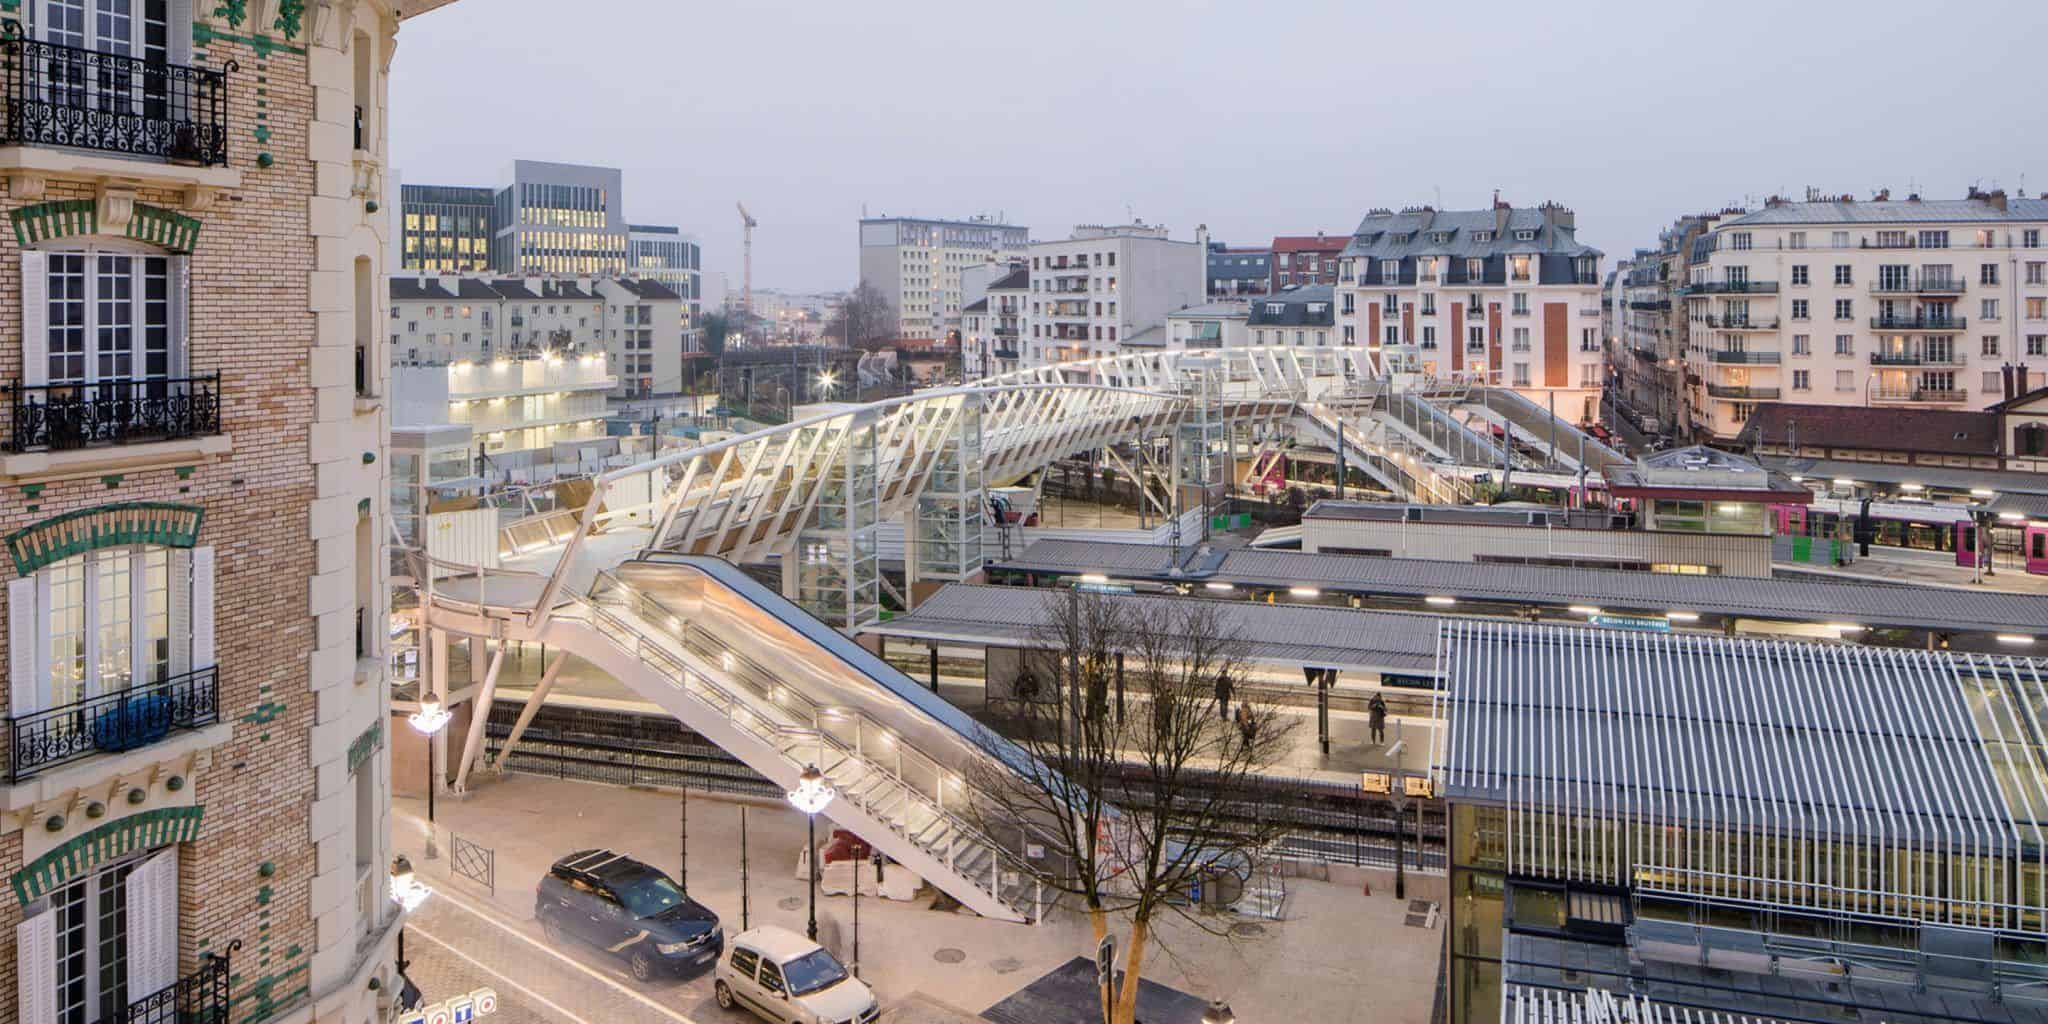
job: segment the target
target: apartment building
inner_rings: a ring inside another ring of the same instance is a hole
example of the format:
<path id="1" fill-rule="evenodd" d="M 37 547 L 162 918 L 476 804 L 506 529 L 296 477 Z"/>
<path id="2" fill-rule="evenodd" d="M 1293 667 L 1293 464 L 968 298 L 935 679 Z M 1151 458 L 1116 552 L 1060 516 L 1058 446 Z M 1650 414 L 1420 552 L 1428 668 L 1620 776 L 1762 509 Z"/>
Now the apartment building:
<path id="1" fill-rule="evenodd" d="M 1271 289 L 1271 270 L 1273 255 L 1270 250 L 1255 248 L 1231 248 L 1220 242 L 1211 242 L 1207 256 L 1207 294 L 1211 299 L 1224 300 L 1267 294 Z"/>
<path id="2" fill-rule="evenodd" d="M 1684 284 L 1689 398 L 1693 428 L 1702 439 L 1733 439 L 1760 402 L 1980 410 L 2005 399 L 2001 369 L 2012 365 L 2048 373 L 2048 250 L 2041 247 L 2048 224 L 2048 200 L 1973 190 L 1960 200 L 1825 197 L 1796 202 L 1773 198 L 1761 210 L 1721 220 L 1690 245 Z"/>
<path id="3" fill-rule="evenodd" d="M 0 243 L 0 373 L 13 414 L 0 429 L 0 535 L 7 545 L 5 743 L 0 805 L 0 871 L 12 884 L 0 913 L 6 1018 L 32 1024 L 186 1020 L 282 1022 L 385 1020 L 400 986 L 393 960 L 401 916 L 391 897 L 386 661 L 387 383 L 382 279 L 395 228 L 385 198 L 387 77 L 401 14 L 384 0 L 341 4 L 0 4 L 0 51 L 9 70 L 0 144 L 9 230 Z"/>
<path id="4" fill-rule="evenodd" d="M 393 359 L 402 364 L 442 365 L 554 352 L 565 355 L 605 354 L 616 377 L 616 395 L 621 398 L 671 394 L 683 389 L 688 348 L 685 306 L 681 296 L 658 281 L 633 278 L 494 277 L 486 275 L 396 275 L 389 280 L 389 333 Z"/>
<path id="5" fill-rule="evenodd" d="M 488 484 L 543 482 L 564 476 L 586 475 L 617 450 L 618 440 L 607 437 L 608 397 L 619 385 L 602 351 L 579 354 L 551 351 L 485 359 L 403 364 L 392 367 L 392 420 L 399 431 L 433 431 L 437 438 L 461 437 L 459 445 L 468 459 L 468 472 L 461 475 Z"/>
<path id="6" fill-rule="evenodd" d="M 1153 330 L 1164 331 L 1167 314 L 1205 301 L 1206 243 L 1173 241 L 1166 226 L 1137 223 L 1126 225 L 1078 225 L 1067 240 L 1032 243 L 1029 258 L 1029 305 L 1025 315 L 1025 365 L 1061 362 L 1115 354 L 1123 341 Z"/>
<path id="7" fill-rule="evenodd" d="M 401 227 L 397 269 L 409 271 L 478 272 L 489 270 L 489 248 L 492 235 L 493 192 L 488 188 L 405 184 L 400 187 Z"/>
<path id="8" fill-rule="evenodd" d="M 1556 203 L 1518 208 L 1497 199 L 1490 210 L 1439 211 L 1427 206 L 1394 211 L 1375 208 L 1364 217 L 1344 249 L 1336 288 L 1338 344 L 1368 347 L 1384 370 L 1474 380 L 1512 388 L 1539 404 L 1553 403 L 1559 415 L 1591 422 L 1598 418 L 1606 367 L 1601 331 L 1599 251 L 1576 241 L 1574 212 Z"/>
<path id="9" fill-rule="evenodd" d="M 1267 250 L 1270 254 L 1267 291 L 1274 292 L 1290 287 L 1319 284 L 1334 285 L 1338 282 L 1338 267 L 1341 254 L 1351 239 L 1345 235 L 1327 235 L 1320 231 L 1312 236 L 1276 236 Z"/>
<path id="10" fill-rule="evenodd" d="M 1249 302 L 1226 300 L 1204 303 L 1167 314 L 1164 347 L 1172 349 L 1241 348 L 1251 344 L 1251 335 L 1247 325 L 1250 315 Z"/>
<path id="11" fill-rule="evenodd" d="M 1685 432 L 1690 422 L 1686 380 L 1689 331 L 1685 302 L 1675 294 L 1687 280 L 1687 261 L 1693 242 L 1720 220 L 1745 213 L 1740 208 L 1683 216 L 1659 233 L 1656 249 L 1638 249 L 1632 258 L 1617 263 L 1616 288 L 1610 295 L 1612 318 L 1606 332 L 1620 413 L 1646 433 Z"/>
<path id="12" fill-rule="evenodd" d="M 860 220 L 859 282 L 877 288 L 896 308 L 900 337 L 907 340 L 940 340 L 961 327 L 962 309 L 973 299 L 962 296 L 960 274 L 966 268 L 993 262 L 999 264 L 1024 255 L 1029 244 L 1028 229 L 984 217 L 956 220 L 883 217 Z"/>
<path id="13" fill-rule="evenodd" d="M 1254 346 L 1267 345 L 1322 348 L 1332 345 L 1335 332 L 1334 289 L 1329 285 L 1292 286 L 1246 303 L 1249 341 Z"/>
<path id="14" fill-rule="evenodd" d="M 1017 369 L 1020 361 L 1019 339 L 1028 315 L 1029 268 L 1020 262 L 982 286 L 982 297 L 963 310 L 962 351 L 966 378 L 971 379 Z"/>

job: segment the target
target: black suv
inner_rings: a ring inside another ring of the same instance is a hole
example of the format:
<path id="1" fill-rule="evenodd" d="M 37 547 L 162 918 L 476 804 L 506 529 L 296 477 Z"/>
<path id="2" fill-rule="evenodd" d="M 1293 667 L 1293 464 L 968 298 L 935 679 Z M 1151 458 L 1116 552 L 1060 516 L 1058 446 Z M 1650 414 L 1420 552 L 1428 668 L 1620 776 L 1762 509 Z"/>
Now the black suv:
<path id="1" fill-rule="evenodd" d="M 715 913 L 690 898 L 668 876 L 653 867 L 606 849 L 574 852 L 555 863 L 538 888 L 534 913 L 550 940 L 558 944 L 573 936 L 624 958 L 635 979 L 649 980 L 662 970 L 681 973 L 711 966 L 722 952 L 723 934 Z"/>

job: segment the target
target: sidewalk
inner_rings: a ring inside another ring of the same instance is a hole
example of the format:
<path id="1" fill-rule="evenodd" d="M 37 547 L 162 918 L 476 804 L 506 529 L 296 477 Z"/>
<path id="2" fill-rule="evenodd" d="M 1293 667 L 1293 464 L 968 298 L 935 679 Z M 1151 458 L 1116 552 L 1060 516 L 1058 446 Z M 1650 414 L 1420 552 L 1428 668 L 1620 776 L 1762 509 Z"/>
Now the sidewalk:
<path id="1" fill-rule="evenodd" d="M 442 858 L 424 861 L 421 801 L 395 801 L 396 840 L 437 893 L 413 918 L 407 949 L 419 978 L 448 978 L 429 998 L 488 983 L 530 1020 L 715 1024 L 752 1019 L 723 1013 L 711 1002 L 709 975 L 642 986 L 599 951 L 551 948 L 531 920 L 534 887 L 553 860 L 573 850 L 605 845 L 675 873 L 678 846 L 677 795 L 516 775 L 482 775 L 471 797 L 438 801 Z M 1147 977 L 1190 993 L 1227 999 L 1245 1020 L 1424 1021 L 1430 1008 L 1442 933 L 1404 925 L 1407 908 L 1377 886 L 1371 898 L 1348 886 L 1294 879 L 1287 921 L 1245 922 L 1230 939 L 1211 936 L 1180 920 L 1161 924 L 1161 948 L 1147 963 Z M 861 976 L 877 991 L 887 1024 L 959 1024 L 961 1011 L 980 1012 L 1078 955 L 1091 955 L 1094 943 L 1085 917 L 1056 910 L 1043 925 L 1025 926 L 928 909 L 932 891 L 913 904 L 861 898 Z M 794 866 L 806 832 L 802 815 L 780 806 L 749 806 L 747 838 L 751 922 L 804 930 L 807 896 Z M 728 937 L 740 931 L 739 804 L 691 794 L 688 890 L 725 919 Z M 450 874 L 448 831 L 495 850 L 496 894 Z M 820 937 L 850 962 L 852 941 L 850 900 L 819 896 Z M 506 981 L 468 981 L 495 972 Z"/>

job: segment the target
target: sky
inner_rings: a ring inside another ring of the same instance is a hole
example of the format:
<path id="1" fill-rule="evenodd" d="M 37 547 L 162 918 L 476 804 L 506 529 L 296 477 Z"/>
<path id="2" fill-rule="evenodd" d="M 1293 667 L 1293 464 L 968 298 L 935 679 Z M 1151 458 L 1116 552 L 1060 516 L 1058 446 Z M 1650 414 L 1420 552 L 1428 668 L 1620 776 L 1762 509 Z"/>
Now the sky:
<path id="1" fill-rule="evenodd" d="M 1553 199 L 1575 210 L 1581 240 L 1617 258 L 1649 244 L 1678 215 L 1806 191 L 1959 197 L 1971 186 L 2048 191 L 2048 89 L 2042 84 L 2048 1 L 1988 0 L 1963 7 L 1917 0 L 1725 0 L 1715 3 L 1504 2 L 1037 0 L 986 3 L 637 0 L 464 0 L 404 23 L 391 69 L 391 160 L 407 183 L 498 185 L 513 158 L 621 166 L 630 221 L 678 224 L 703 240 L 705 268 L 740 286 L 740 200 L 755 215 L 755 287 L 838 291 L 856 283 L 859 217 L 1000 215 L 1042 239 L 1065 238 L 1074 224 L 1146 220 L 1190 240 L 1198 223 L 1231 244 L 1262 244 L 1277 234 L 1348 233 L 1370 207 L 1484 208 L 1495 191 L 1520 206 Z"/>

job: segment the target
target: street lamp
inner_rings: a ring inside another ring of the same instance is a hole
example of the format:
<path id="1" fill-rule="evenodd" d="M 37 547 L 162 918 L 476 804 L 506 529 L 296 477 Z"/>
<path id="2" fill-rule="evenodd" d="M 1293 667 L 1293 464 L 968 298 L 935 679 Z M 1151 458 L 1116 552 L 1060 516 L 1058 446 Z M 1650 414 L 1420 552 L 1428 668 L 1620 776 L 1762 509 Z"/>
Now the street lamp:
<path id="1" fill-rule="evenodd" d="M 1221 1000 L 1214 1000 L 1206 1008 L 1201 1019 L 1201 1024 L 1235 1024 L 1236 1019 L 1230 1007 Z"/>
<path id="2" fill-rule="evenodd" d="M 825 371 L 818 374 L 816 381 L 823 397 L 829 399 L 836 382 L 836 374 L 830 371 Z"/>
<path id="3" fill-rule="evenodd" d="M 421 701 L 419 709 L 409 717 L 410 724 L 426 739 L 426 760 L 428 769 L 427 788 L 427 803 L 429 827 L 425 853 L 427 859 L 438 859 L 435 832 L 435 764 L 436 760 L 434 737 L 452 718 L 452 714 L 436 700 L 428 699 Z"/>
<path id="4" fill-rule="evenodd" d="M 402 853 L 394 858 L 390 868 L 390 896 L 405 911 L 409 912 L 417 908 L 429 895 L 427 887 L 419 881 L 408 858 Z"/>
<path id="5" fill-rule="evenodd" d="M 827 807 L 836 795 L 836 791 L 815 765 L 809 765 L 800 776 L 797 788 L 788 792 L 787 797 L 792 805 L 807 815 L 808 840 L 807 854 L 809 894 L 809 917 L 806 936 L 814 943 L 817 938 L 816 899 L 819 870 L 817 862 L 817 847 L 815 837 L 815 816 Z"/>

